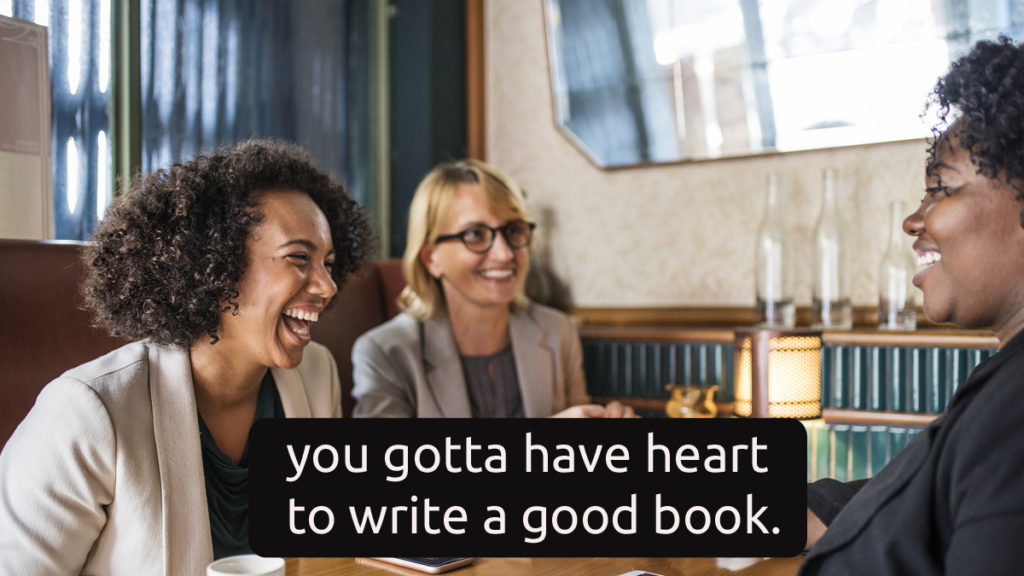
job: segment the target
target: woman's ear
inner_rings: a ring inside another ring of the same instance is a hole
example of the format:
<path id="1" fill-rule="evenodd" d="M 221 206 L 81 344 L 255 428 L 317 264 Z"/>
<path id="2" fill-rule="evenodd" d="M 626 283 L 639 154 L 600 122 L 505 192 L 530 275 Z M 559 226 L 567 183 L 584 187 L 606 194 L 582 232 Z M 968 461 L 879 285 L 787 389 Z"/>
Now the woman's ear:
<path id="1" fill-rule="evenodd" d="M 443 271 L 436 255 L 435 246 L 428 245 L 421 248 L 419 255 L 421 262 L 423 263 L 430 275 L 436 279 L 441 277 Z"/>

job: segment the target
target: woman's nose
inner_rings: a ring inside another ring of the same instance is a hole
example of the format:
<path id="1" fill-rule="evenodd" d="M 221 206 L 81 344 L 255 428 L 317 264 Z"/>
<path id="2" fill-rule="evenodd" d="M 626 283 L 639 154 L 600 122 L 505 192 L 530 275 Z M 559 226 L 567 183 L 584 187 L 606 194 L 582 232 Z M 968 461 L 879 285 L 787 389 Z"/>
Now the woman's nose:
<path id="1" fill-rule="evenodd" d="M 491 247 L 488 253 L 493 257 L 501 259 L 511 259 L 514 255 L 514 250 L 508 243 L 503 233 L 496 233 Z"/>
<path id="2" fill-rule="evenodd" d="M 314 267 L 316 268 L 310 280 L 309 291 L 328 301 L 337 293 L 338 289 L 329 268 L 323 265 Z"/>
<path id="3" fill-rule="evenodd" d="M 927 204 L 923 202 L 916 210 L 905 218 L 903 222 L 903 229 L 906 234 L 910 236 L 918 236 L 924 231 L 924 225 L 923 214 Z"/>

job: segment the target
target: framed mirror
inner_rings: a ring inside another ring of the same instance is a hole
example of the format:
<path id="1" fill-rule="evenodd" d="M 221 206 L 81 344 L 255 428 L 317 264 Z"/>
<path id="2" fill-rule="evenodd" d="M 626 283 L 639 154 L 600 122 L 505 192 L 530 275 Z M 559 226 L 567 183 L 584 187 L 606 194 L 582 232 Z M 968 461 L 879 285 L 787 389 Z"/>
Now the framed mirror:
<path id="1" fill-rule="evenodd" d="M 931 119 L 920 117 L 929 92 L 951 62 L 980 39 L 1005 35 L 1020 39 L 1024 32 L 1024 3 L 1019 0 L 543 0 L 555 120 L 561 131 L 596 165 L 603 168 L 741 156 L 922 138 L 930 134 Z"/>

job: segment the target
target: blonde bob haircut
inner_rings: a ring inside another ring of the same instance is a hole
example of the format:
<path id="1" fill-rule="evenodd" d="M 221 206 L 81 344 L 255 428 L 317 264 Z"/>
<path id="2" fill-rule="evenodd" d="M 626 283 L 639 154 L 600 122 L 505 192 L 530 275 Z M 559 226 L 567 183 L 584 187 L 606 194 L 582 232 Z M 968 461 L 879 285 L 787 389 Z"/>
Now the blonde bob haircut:
<path id="1" fill-rule="evenodd" d="M 409 209 L 407 243 L 402 262 L 402 267 L 407 283 L 398 299 L 399 308 L 422 322 L 445 314 L 446 307 L 441 280 L 433 277 L 419 256 L 424 248 L 434 244 L 438 236 L 445 232 L 440 229 L 459 187 L 468 184 L 477 184 L 486 196 L 489 209 L 497 216 L 505 221 L 528 218 L 524 194 L 517 184 L 507 176 L 484 162 L 472 158 L 439 164 L 422 180 L 416 190 Z M 521 291 L 510 305 L 511 312 L 523 311 L 530 303 Z"/>

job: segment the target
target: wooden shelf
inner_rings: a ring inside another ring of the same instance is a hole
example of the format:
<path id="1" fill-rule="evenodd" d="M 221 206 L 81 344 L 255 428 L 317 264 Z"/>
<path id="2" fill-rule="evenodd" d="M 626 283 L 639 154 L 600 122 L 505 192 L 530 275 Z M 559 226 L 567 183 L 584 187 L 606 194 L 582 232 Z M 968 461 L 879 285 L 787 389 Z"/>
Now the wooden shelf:
<path id="1" fill-rule="evenodd" d="M 608 341 L 684 342 L 728 343 L 735 340 L 735 329 L 753 327 L 756 312 L 751 308 L 693 308 L 577 308 L 571 312 L 579 320 L 581 336 L 585 339 Z M 870 324 L 856 323 L 854 329 L 846 331 L 822 331 L 823 344 L 925 347 L 947 347 L 998 348 L 998 338 L 989 330 L 964 330 L 947 325 L 921 324 L 918 330 L 907 332 L 880 330 L 874 328 L 874 308 L 863 307 L 855 310 L 855 318 L 870 319 Z M 805 329 L 806 322 L 798 322 L 798 329 Z"/>

